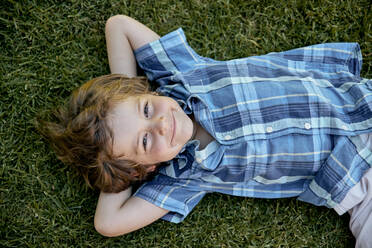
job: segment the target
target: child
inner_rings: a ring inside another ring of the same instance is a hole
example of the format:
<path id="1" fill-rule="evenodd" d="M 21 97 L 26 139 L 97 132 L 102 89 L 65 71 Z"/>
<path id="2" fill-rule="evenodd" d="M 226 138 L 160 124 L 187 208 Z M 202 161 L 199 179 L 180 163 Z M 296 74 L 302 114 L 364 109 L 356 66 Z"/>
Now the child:
<path id="1" fill-rule="evenodd" d="M 317 45 L 283 52 L 227 61 L 217 61 L 197 55 L 187 43 L 182 28 L 170 33 L 161 38 L 147 27 L 128 17 L 119 15 L 109 19 L 106 25 L 106 37 L 110 69 L 113 74 L 91 80 L 74 92 L 67 107 L 58 113 L 59 124 L 46 123 L 44 133 L 51 141 L 60 159 L 75 166 L 91 186 L 101 189 L 95 216 L 95 226 L 98 232 L 106 236 L 122 235 L 147 225 L 160 218 L 174 222 L 182 221 L 207 192 L 218 192 L 240 196 L 270 198 L 294 197 L 313 204 L 334 208 L 340 215 L 349 210 L 351 214 L 350 228 L 357 239 L 357 247 L 371 247 L 372 242 L 367 233 L 371 231 L 372 183 L 370 133 L 372 129 L 372 81 L 360 78 L 361 58 L 359 47 L 356 43 L 334 43 Z M 158 86 L 156 92 L 151 92 L 144 77 L 137 77 L 136 61 L 145 72 L 148 78 Z M 141 185 L 132 196 L 131 185 L 135 182 L 141 182 L 152 174 L 156 175 Z"/>

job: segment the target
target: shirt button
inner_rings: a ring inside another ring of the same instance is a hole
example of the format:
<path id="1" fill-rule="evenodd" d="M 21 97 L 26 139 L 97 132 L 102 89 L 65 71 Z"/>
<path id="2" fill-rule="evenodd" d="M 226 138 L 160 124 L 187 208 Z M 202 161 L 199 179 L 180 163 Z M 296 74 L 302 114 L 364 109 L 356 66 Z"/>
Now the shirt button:
<path id="1" fill-rule="evenodd" d="M 311 128 L 311 124 L 309 123 L 305 123 L 305 126 L 304 124 L 305 129 L 310 129 Z"/>
<path id="2" fill-rule="evenodd" d="M 227 139 L 225 140 L 229 140 L 233 137 L 231 135 L 227 135 L 223 138 Z"/>
<path id="3" fill-rule="evenodd" d="M 273 128 L 270 126 L 266 128 L 266 132 L 269 133 L 273 132 Z"/>
<path id="4" fill-rule="evenodd" d="M 348 127 L 345 125 L 344 124 L 341 128 L 344 130 L 348 130 Z"/>
<path id="5" fill-rule="evenodd" d="M 202 161 L 202 159 L 198 157 L 197 159 L 196 157 L 196 161 L 199 163 L 203 162 Z"/>

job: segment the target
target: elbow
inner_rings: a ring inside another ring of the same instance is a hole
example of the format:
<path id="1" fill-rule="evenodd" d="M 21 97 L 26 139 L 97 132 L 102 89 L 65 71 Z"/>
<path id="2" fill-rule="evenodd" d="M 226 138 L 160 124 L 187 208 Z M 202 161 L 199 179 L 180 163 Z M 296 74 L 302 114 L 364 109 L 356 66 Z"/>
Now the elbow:
<path id="1" fill-rule="evenodd" d="M 100 222 L 97 222 L 95 219 L 94 224 L 94 226 L 96 231 L 103 236 L 108 237 L 115 237 L 115 236 L 111 229 L 110 230 L 110 226 L 108 226 Z"/>
<path id="2" fill-rule="evenodd" d="M 118 232 L 117 228 L 115 228 L 114 222 L 113 222 L 106 220 L 107 221 L 98 220 L 98 218 L 95 218 L 94 221 L 94 226 L 96 231 L 103 236 L 108 237 L 116 237 L 124 234 L 126 234 L 122 232 Z"/>
<path id="3" fill-rule="evenodd" d="M 113 29 L 118 29 L 116 28 L 124 27 L 126 20 L 130 17 L 123 15 L 116 15 L 112 16 L 108 19 L 107 20 L 105 26 L 105 32 L 107 32 Z"/>

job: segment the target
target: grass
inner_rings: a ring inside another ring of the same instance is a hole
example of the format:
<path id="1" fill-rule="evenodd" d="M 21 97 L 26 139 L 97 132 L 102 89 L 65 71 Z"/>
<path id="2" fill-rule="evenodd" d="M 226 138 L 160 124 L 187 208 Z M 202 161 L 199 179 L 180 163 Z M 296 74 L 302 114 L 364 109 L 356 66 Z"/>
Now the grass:
<path id="1" fill-rule="evenodd" d="M 58 161 L 49 147 L 35 130 L 35 118 L 39 113 L 57 106 L 67 98 L 72 90 L 87 80 L 100 75 L 109 73 L 103 30 L 106 19 L 112 15 L 120 13 L 134 17 L 162 35 L 178 27 L 183 27 L 192 47 L 201 55 L 224 60 L 284 50 L 322 42 L 355 41 L 361 45 L 364 61 L 362 77 L 372 78 L 372 9 L 369 0 L 321 1 L 307 1 L 291 0 L 287 1 L 229 0 L 206 1 L 201 0 L 179 1 L 175 0 L 141 1 L 82 1 L 26 1 L 4 0 L 0 3 L 0 133 L 0 247 L 353 247 L 354 240 L 348 228 L 348 216 L 339 217 L 331 210 L 312 206 L 292 199 L 270 200 L 241 198 L 217 194 L 208 195 L 180 225 L 159 221 L 141 230 L 122 237 L 108 239 L 101 236 L 93 229 L 93 217 L 98 193 L 84 187 L 81 179 L 76 177 L 72 170 Z"/>

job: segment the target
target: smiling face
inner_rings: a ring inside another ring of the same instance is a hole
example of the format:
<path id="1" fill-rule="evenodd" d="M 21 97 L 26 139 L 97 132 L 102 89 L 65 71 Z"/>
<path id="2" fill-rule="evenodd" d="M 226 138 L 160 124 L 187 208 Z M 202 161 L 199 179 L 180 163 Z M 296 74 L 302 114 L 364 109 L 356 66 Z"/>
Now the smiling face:
<path id="1" fill-rule="evenodd" d="M 169 97 L 146 94 L 144 95 L 130 97 L 116 104 L 111 112 L 109 120 L 109 124 L 112 130 L 114 139 L 113 146 L 113 155 L 119 157 L 126 159 L 142 164 L 155 164 L 173 159 L 179 153 L 182 148 L 192 137 L 194 125 L 192 121 L 185 113 L 175 100 Z"/>

